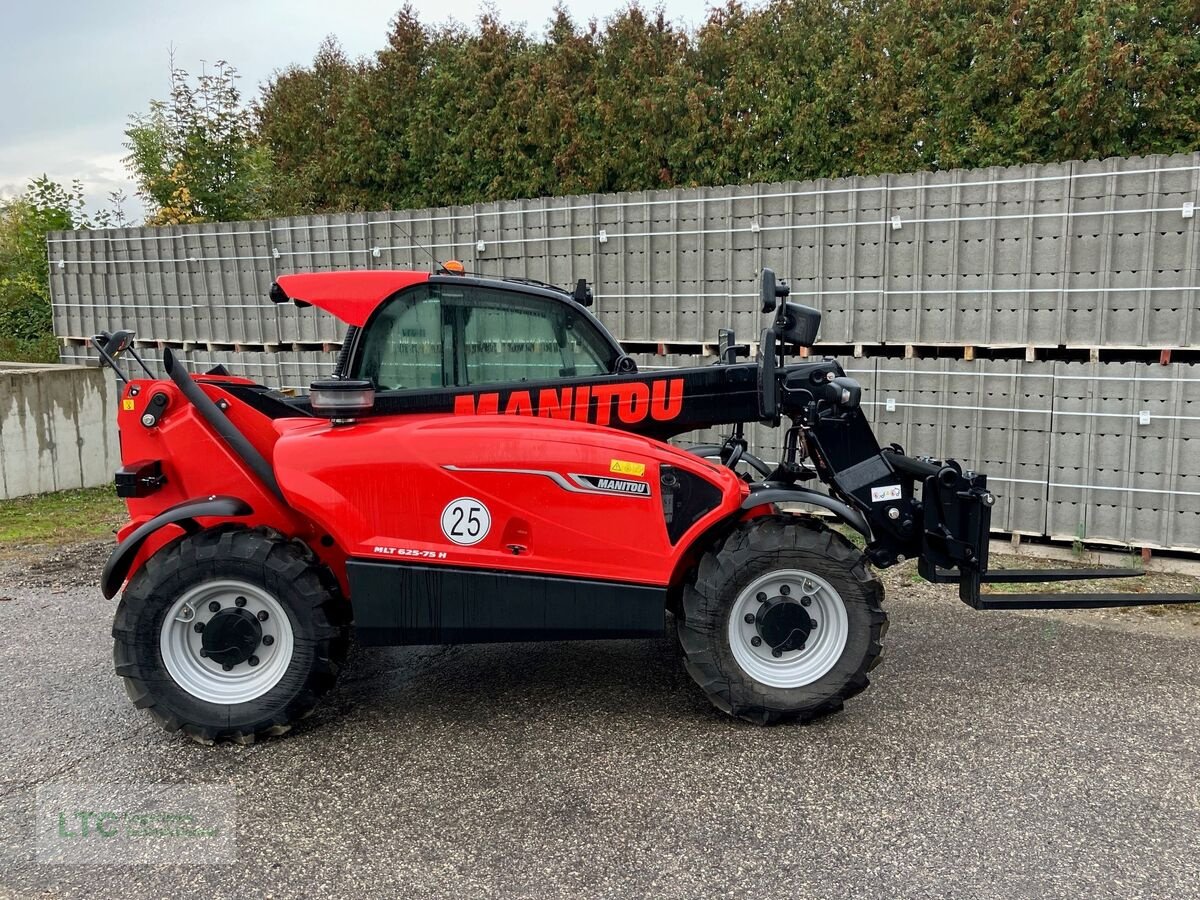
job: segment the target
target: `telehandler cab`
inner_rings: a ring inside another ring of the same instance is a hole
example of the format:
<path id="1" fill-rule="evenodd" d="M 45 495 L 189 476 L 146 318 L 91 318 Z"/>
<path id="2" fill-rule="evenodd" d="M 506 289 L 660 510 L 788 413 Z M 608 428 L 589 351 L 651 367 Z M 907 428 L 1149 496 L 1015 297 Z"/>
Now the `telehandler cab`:
<path id="1" fill-rule="evenodd" d="M 165 379 L 155 377 L 133 350 L 130 331 L 96 335 L 95 348 L 123 381 L 119 419 L 123 465 L 115 480 L 131 516 L 101 577 L 106 598 L 124 589 L 113 623 L 115 667 L 131 698 L 165 725 L 205 742 L 281 734 L 312 710 L 342 668 L 352 633 L 364 645 L 415 644 L 644 637 L 661 634 L 669 611 L 688 671 L 715 706 L 748 721 L 811 720 L 866 688 L 886 631 L 882 586 L 871 571 L 914 557 L 926 580 L 958 583 L 960 598 L 977 609 L 1059 608 L 1197 601 L 1194 595 L 981 594 L 980 584 L 1136 575 L 1136 570 L 988 571 L 991 495 L 985 474 L 879 445 L 860 407 L 860 388 L 833 359 L 792 358 L 816 339 L 821 313 L 793 302 L 769 268 L 761 273 L 762 312 L 770 317 L 755 361 L 723 331 L 718 364 L 643 373 L 590 311 L 591 293 L 582 280 L 571 292 L 526 280 L 472 276 L 449 264 L 438 272 L 354 271 L 280 276 L 270 299 L 317 307 L 349 325 L 332 377 L 313 384 L 307 398 L 291 398 L 219 368 L 191 375 L 167 349 Z M 741 429 L 751 421 L 785 428 L 782 459 L 769 464 L 750 455 Z M 667 439 L 718 424 L 732 428 L 724 444 L 682 449 Z M 862 536 L 863 550 L 815 516 L 781 513 L 780 504 L 815 508 Z M 129 380 L 116 363 L 129 352 L 148 377 Z"/>

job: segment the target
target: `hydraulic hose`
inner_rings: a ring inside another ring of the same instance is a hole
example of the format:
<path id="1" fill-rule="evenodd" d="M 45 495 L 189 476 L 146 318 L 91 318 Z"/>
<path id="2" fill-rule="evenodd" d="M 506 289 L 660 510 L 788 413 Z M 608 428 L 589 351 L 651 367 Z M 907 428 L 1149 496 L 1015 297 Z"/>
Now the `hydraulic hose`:
<path id="1" fill-rule="evenodd" d="M 765 478 L 769 477 L 774 473 L 774 468 L 756 456 L 743 451 L 734 463 L 739 461 L 744 462 Z M 683 448 L 688 452 L 703 458 L 720 457 L 724 446 L 719 444 L 702 444 L 687 446 Z"/>
<path id="2" fill-rule="evenodd" d="M 270 464 L 247 439 L 218 408 L 178 362 L 170 349 L 165 349 L 163 357 L 166 372 L 186 398 L 197 410 L 209 425 L 230 448 L 268 491 L 286 507 L 287 503 L 282 494 Z"/>

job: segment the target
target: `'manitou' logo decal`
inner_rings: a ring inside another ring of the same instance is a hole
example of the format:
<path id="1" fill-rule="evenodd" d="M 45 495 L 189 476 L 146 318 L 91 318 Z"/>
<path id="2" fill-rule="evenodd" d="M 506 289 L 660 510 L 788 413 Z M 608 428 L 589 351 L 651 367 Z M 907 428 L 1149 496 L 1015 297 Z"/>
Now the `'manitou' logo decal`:
<path id="1" fill-rule="evenodd" d="M 453 413 L 461 415 L 496 414 L 538 416 L 607 425 L 618 423 L 633 425 L 650 419 L 664 422 L 674 420 L 681 413 L 683 400 L 683 378 L 659 379 L 651 383 L 633 382 L 614 384 L 597 384 L 536 390 L 518 390 L 456 396 Z"/>
<path id="2" fill-rule="evenodd" d="M 572 474 L 572 478 L 579 483 L 586 485 L 594 490 L 609 493 L 648 497 L 652 494 L 649 482 L 626 479 L 620 479 L 603 476 L 578 475 Z"/>

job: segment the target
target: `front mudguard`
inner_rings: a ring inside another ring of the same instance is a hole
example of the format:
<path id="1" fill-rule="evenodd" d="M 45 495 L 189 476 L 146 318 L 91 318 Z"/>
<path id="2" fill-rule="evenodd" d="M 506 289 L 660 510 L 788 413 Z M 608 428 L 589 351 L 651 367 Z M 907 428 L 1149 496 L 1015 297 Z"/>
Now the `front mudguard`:
<path id="1" fill-rule="evenodd" d="M 202 530 L 202 526 L 195 520 L 199 518 L 238 518 L 250 515 L 254 512 L 249 504 L 237 498 L 224 496 L 211 496 L 204 498 L 191 500 L 172 506 L 142 524 L 120 543 L 111 555 L 104 568 L 101 578 L 101 589 L 106 599 L 111 599 L 120 590 L 141 547 L 150 536 L 167 525 L 176 525 L 189 534 Z"/>
<path id="2" fill-rule="evenodd" d="M 785 503 L 805 504 L 822 508 L 831 512 L 839 519 L 861 534 L 869 545 L 873 539 L 870 524 L 862 513 L 846 504 L 827 495 L 801 486 L 778 483 L 761 482 L 752 486 L 749 494 L 740 505 L 743 510 L 750 510 L 766 504 Z"/>
<path id="3" fill-rule="evenodd" d="M 695 537 L 678 561 L 668 587 L 667 609 L 675 615 L 682 615 L 682 591 L 706 552 L 721 542 L 736 527 L 759 514 L 755 510 L 766 510 L 768 514 L 777 512 L 773 504 L 781 503 L 804 504 L 821 508 L 833 513 L 837 518 L 862 535 L 868 545 L 873 540 L 870 525 L 861 512 L 830 496 L 801 486 L 779 482 L 758 482 L 749 486 L 749 491 L 740 503 L 740 509 L 713 524 L 705 531 Z"/>

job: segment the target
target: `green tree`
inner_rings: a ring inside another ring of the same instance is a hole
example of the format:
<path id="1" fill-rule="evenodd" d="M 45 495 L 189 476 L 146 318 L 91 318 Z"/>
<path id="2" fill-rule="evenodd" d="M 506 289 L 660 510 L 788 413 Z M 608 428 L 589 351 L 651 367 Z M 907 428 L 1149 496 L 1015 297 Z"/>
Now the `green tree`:
<path id="1" fill-rule="evenodd" d="M 264 86 L 257 108 L 260 133 L 275 161 L 276 213 L 454 204 L 572 193 L 917 171 L 1195 150 L 1200 144 L 1200 9 L 1193 0 L 772 0 L 760 6 L 724 0 L 693 33 L 633 4 L 603 22 L 579 26 L 559 7 L 541 37 L 502 23 L 489 11 L 470 28 L 452 23 L 431 29 L 407 5 L 392 21 L 385 47 L 374 58 L 350 63 L 332 43 L 323 47 L 310 67 L 289 69 Z"/>
<path id="2" fill-rule="evenodd" d="M 1193 150 L 1200 132 L 1200 8 L 1190 2 L 1086 0 L 904 0 L 862 5 L 852 14 L 848 51 L 837 60 L 835 82 L 850 118 L 845 132 L 852 172 L 880 172 L 1015 164 Z"/>
<path id="3" fill-rule="evenodd" d="M 120 223 L 123 217 L 117 193 L 113 193 L 114 210 L 87 214 L 82 185 L 78 180 L 66 188 L 44 176 L 33 179 L 21 195 L 0 203 L 0 360 L 53 362 L 57 360 L 57 345 L 53 335 L 46 239 L 48 231 L 103 227 Z"/>
<path id="4" fill-rule="evenodd" d="M 194 79 L 172 63 L 169 100 L 152 100 L 148 113 L 132 116 L 126 131 L 128 156 L 124 159 L 148 211 L 147 224 L 158 225 L 203 221 L 224 221 L 260 217 L 268 211 L 270 157 L 255 133 L 253 112 L 241 103 L 236 69 L 221 60 Z"/>
<path id="5" fill-rule="evenodd" d="M 362 156 L 362 141 L 375 142 L 374 128 L 365 128 L 353 111 L 351 91 L 365 79 L 361 66 L 350 62 L 332 35 L 322 43 L 310 68 L 290 67 L 273 78 L 269 88 L 270 104 L 257 103 L 254 110 L 258 139 L 272 161 L 273 176 L 269 181 L 268 205 L 275 211 L 355 207 L 356 199 L 352 169 L 354 160 Z"/>
<path id="6" fill-rule="evenodd" d="M 650 16 L 634 5 L 610 19 L 600 36 L 592 107 L 594 142 L 588 168 L 592 190 L 615 191 L 670 187 L 688 182 L 682 174 L 690 164 L 689 143 L 679 139 L 686 128 L 687 90 L 698 81 L 686 32 L 668 21 L 661 11 Z"/>

